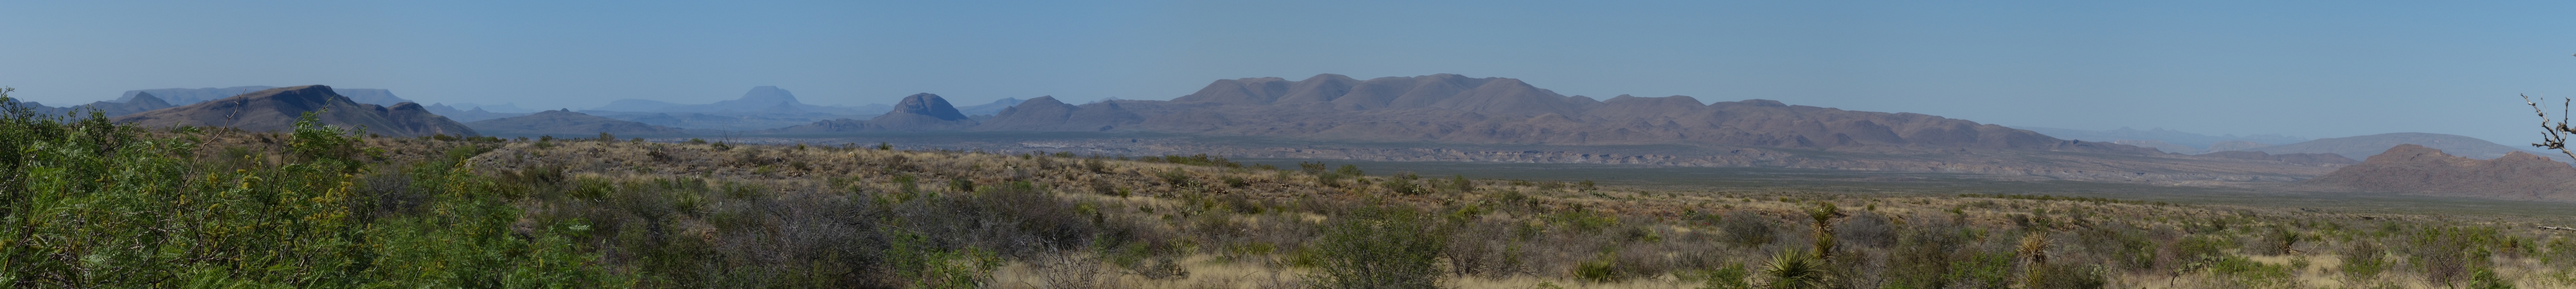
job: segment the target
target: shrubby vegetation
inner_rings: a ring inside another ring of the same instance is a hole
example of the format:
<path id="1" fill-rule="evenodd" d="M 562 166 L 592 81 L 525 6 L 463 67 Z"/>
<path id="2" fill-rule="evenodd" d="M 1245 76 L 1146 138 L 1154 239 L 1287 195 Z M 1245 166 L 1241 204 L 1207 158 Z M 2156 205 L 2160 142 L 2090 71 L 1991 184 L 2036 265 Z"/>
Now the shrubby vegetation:
<path id="1" fill-rule="evenodd" d="M 219 134 L 188 129 L 157 135 L 111 123 L 96 113 L 84 118 L 38 115 L 13 104 L 0 114 L 0 201 L 1 249 L 0 281 L 22 287 L 125 288 L 197 286 L 224 287 L 460 287 L 617 286 L 623 284 L 568 239 L 551 232 L 513 232 L 520 218 L 496 185 L 456 166 L 488 145 L 461 144 L 437 158 L 413 162 L 411 167 L 370 166 L 366 160 L 383 156 L 381 151 L 360 148 L 361 133 L 317 125 L 309 113 L 289 136 L 260 138 L 275 143 L 273 155 L 240 148 L 223 150 L 230 159 L 206 160 L 196 157 L 204 138 Z M 405 175 L 414 180 L 392 196 L 365 185 L 361 175 Z M 540 231 L 578 224 L 538 223 Z"/>
<path id="2" fill-rule="evenodd" d="M 2532 229 L 2532 222 L 2180 204 L 2019 194 L 1928 194 L 1737 190 L 1673 191 L 1566 182 L 1364 173 L 1358 166 L 1307 162 L 1285 169 L 1206 156 L 1113 157 L 1057 152 L 902 151 L 890 145 L 753 145 L 718 142 L 654 143 L 611 138 L 378 138 L 308 123 L 287 134 L 208 129 L 150 130 L 118 126 L 95 117 L 65 118 L 15 112 L 0 118 L 1 227 L 0 280 L 24 287 L 1133 288 L 2275 288 L 2576 287 L 2576 240 Z"/>

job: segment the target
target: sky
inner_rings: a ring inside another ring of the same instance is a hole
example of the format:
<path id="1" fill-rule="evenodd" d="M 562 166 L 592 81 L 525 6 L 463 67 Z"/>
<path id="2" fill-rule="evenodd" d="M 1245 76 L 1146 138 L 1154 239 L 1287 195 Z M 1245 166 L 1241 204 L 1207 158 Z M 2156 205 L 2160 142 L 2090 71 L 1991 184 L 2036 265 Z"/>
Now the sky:
<path id="1" fill-rule="evenodd" d="M 2517 146 L 2535 139 L 2537 121 L 2517 94 L 2576 97 L 2576 31 L 2567 17 L 2576 1 L 1460 1 L 600 1 L 0 1 L 0 85 L 18 88 L 15 97 L 57 106 L 107 100 L 134 89 L 324 84 L 352 88 L 382 88 L 420 102 L 514 103 L 527 109 L 589 108 L 628 98 L 699 104 L 737 97 L 752 86 L 777 85 L 816 105 L 890 103 L 912 93 L 936 93 L 960 105 L 1050 95 L 1076 103 L 1105 98 L 1161 100 L 1187 94 L 1216 79 L 1342 74 L 1361 79 L 1443 73 L 1519 79 L 1567 95 L 1691 96 L 1707 102 L 1763 99 L 1852 110 L 1921 113 L 1995 124 L 2083 129 L 2162 128 L 2209 134 L 2284 134 L 2314 138 L 2405 132 L 2455 133 Z"/>

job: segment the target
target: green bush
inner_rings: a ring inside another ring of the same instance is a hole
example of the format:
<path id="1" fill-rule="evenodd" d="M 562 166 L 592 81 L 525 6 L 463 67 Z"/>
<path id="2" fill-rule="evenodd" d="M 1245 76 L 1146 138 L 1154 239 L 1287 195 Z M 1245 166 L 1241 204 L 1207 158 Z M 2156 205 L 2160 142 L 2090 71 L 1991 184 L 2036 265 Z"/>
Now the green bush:
<path id="1" fill-rule="evenodd" d="M 1773 219 L 1765 216 L 1747 211 L 1738 211 L 1728 214 L 1720 223 L 1720 230 L 1724 232 L 1726 240 L 1737 245 L 1748 246 L 1757 246 L 1773 242 L 1778 236 L 1777 227 L 1772 224 Z"/>
<path id="2" fill-rule="evenodd" d="M 10 101 L 0 92 L 0 142 L 0 221 L 14 225 L 0 227 L 0 281 L 17 287 L 142 288 L 169 287 L 626 287 L 588 261 L 598 256 L 584 253 L 565 236 L 583 228 L 577 223 L 538 223 L 543 228 L 521 235 L 510 232 L 521 211 L 508 205 L 509 190 L 459 168 L 469 150 L 406 171 L 373 172 L 357 159 L 361 134 L 323 125 L 309 112 L 294 127 L 285 164 L 249 164 L 226 170 L 201 170 L 191 152 L 198 144 L 193 137 L 147 138 L 140 129 L 111 123 L 100 113 L 75 121 L 39 115 Z M 363 179 L 408 173 L 403 188 L 360 188 Z M 376 204 L 384 196 L 424 196 L 424 204 Z M 415 205 L 428 210 L 400 210 Z"/>
<path id="3" fill-rule="evenodd" d="M 1323 229 L 1311 248 L 1316 269 L 1306 277 L 1315 288 L 1436 288 L 1440 270 L 1435 259 L 1447 242 L 1445 235 L 1435 231 L 1429 218 L 1411 210 L 1387 207 L 1366 207 L 1339 217 Z"/>
<path id="4" fill-rule="evenodd" d="M 2374 279 L 2393 265 L 2385 257 L 2385 250 L 2376 242 L 2364 240 L 2344 246 L 2344 249 L 2338 252 L 2342 261 L 2340 268 L 2343 274 L 2354 280 L 2365 280 Z"/>
<path id="5" fill-rule="evenodd" d="M 1412 180 L 1396 179 L 1389 179 L 1379 185 L 1396 195 L 1419 195 L 1427 192 L 1424 188 L 1416 184 Z"/>

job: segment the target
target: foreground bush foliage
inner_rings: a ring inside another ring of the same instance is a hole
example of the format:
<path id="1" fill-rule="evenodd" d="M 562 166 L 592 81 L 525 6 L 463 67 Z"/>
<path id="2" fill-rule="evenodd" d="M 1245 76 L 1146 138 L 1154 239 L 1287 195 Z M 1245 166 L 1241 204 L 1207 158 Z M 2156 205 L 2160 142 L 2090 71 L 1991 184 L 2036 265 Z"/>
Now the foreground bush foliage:
<path id="1" fill-rule="evenodd" d="M 511 229 L 518 213 L 491 184 L 455 167 L 477 151 L 468 146 L 404 172 L 374 172 L 357 158 L 365 156 L 357 145 L 362 134 L 320 125 L 310 113 L 297 125 L 278 164 L 245 154 L 248 169 L 199 171 L 196 137 L 152 137 L 137 128 L 115 125 L 96 114 L 75 120 L 35 114 L 13 104 L 0 117 L 0 153 L 0 223 L 1 281 L 24 287 L 127 288 L 205 285 L 228 287 L 517 287 L 617 285 L 602 269 L 587 261 L 593 258 L 554 233 L 514 234 Z M 373 173 L 405 173 L 415 175 L 410 194 L 428 200 L 420 211 L 398 212 L 378 210 L 380 200 L 360 189 L 358 176 Z"/>

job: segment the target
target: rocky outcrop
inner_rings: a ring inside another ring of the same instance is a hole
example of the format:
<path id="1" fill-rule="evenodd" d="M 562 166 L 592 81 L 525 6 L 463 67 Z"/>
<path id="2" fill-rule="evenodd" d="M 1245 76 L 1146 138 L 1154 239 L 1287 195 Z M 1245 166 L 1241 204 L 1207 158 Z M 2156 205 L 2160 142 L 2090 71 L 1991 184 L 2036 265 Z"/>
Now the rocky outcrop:
<path id="1" fill-rule="evenodd" d="M 2488 161 L 2452 155 L 2423 145 L 2401 144 L 2370 157 L 2365 161 L 2304 182 L 2310 185 L 2339 190 L 2522 200 L 2576 201 L 2576 167 L 2523 152 L 2512 152 Z"/>
<path id="2" fill-rule="evenodd" d="M 308 85 L 264 90 L 217 100 L 113 118 L 118 122 L 150 127 L 195 126 L 230 127 L 253 131 L 291 131 L 302 114 L 309 112 L 320 112 L 317 116 L 322 123 L 345 128 L 365 128 L 368 133 L 396 137 L 426 136 L 434 134 L 478 136 L 473 129 L 444 117 L 431 113 L 418 104 L 404 103 L 389 107 L 381 105 L 358 103 L 336 93 L 329 86 Z"/>
<path id="3" fill-rule="evenodd" d="M 576 136 L 585 137 L 601 133 L 607 133 L 619 136 L 662 136 L 687 134 L 681 129 L 635 122 L 613 119 L 564 110 L 550 110 L 522 116 L 485 120 L 465 123 L 479 132 L 496 135 L 550 135 L 571 137 Z"/>

